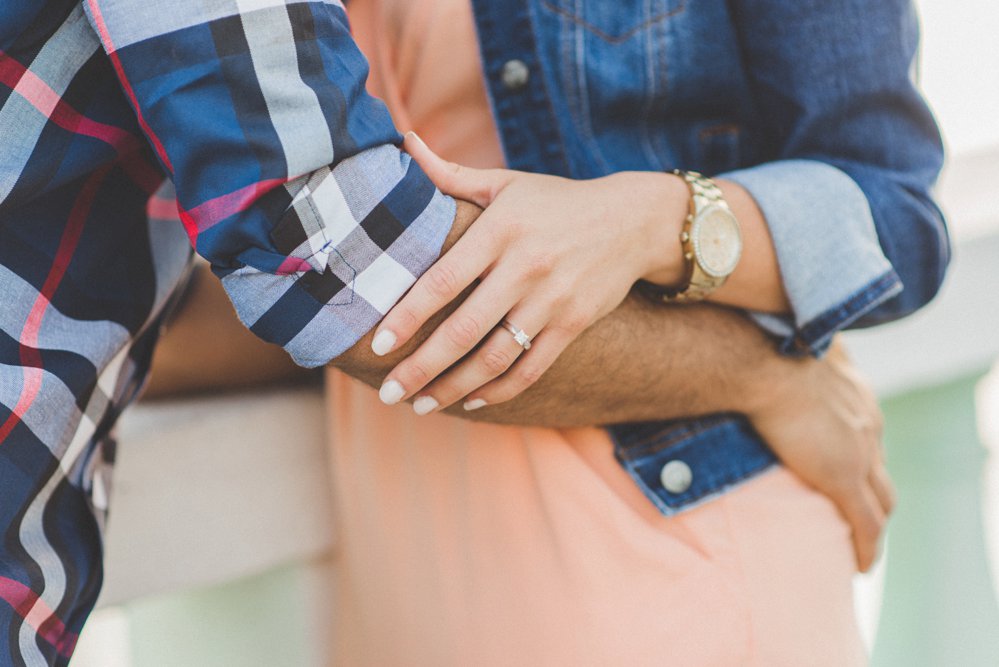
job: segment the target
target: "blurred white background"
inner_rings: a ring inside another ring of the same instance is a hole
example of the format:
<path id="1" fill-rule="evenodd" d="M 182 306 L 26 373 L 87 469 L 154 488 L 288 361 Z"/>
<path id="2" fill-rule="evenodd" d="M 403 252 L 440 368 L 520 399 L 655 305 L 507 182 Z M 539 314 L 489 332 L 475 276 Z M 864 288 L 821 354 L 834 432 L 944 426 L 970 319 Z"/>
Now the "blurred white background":
<path id="1" fill-rule="evenodd" d="M 921 16 L 923 29 L 922 58 L 919 66 L 922 86 L 941 123 L 949 148 L 953 154 L 980 151 L 987 147 L 999 146 L 999 3 L 989 0 L 918 0 L 917 5 Z"/>

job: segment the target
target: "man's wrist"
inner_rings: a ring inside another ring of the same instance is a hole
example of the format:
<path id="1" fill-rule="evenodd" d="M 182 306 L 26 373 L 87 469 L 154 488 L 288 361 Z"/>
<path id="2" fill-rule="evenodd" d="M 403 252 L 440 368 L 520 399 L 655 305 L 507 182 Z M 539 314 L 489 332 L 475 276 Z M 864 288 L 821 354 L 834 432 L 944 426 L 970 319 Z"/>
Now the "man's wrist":
<path id="1" fill-rule="evenodd" d="M 331 362 L 331 366 L 338 368 L 374 387 L 378 387 L 390 370 L 413 351 L 439 325 L 440 321 L 456 307 L 467 295 L 467 291 L 431 320 L 405 345 L 388 355 L 383 356 L 375 355 L 371 348 L 371 342 L 375 329 L 371 330 L 352 347 Z M 483 209 L 472 203 L 462 200 L 456 200 L 456 209 L 454 221 L 441 249 L 442 255 L 449 250 L 481 214 Z"/>
<path id="2" fill-rule="evenodd" d="M 454 221 L 442 247 L 441 254 L 449 250 L 482 213 L 483 209 L 473 203 L 458 199 L 456 201 L 456 211 Z"/>
<path id="3" fill-rule="evenodd" d="M 772 414 L 774 410 L 794 409 L 794 405 L 802 401 L 808 393 L 814 373 L 818 371 L 822 362 L 812 357 L 791 357 L 775 354 L 762 360 L 758 369 L 746 374 L 747 380 L 747 390 L 744 395 L 744 403 L 736 410 L 751 418 L 766 414 Z"/>

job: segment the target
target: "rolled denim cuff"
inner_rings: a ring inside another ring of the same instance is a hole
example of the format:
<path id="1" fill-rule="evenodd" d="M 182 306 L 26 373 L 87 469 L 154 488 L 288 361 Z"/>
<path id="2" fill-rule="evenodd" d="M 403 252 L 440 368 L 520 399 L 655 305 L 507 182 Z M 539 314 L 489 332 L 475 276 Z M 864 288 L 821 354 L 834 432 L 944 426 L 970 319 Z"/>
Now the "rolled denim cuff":
<path id="1" fill-rule="evenodd" d="M 751 194 L 765 216 L 775 248 L 782 279 L 792 311 L 788 316 L 751 312 L 751 316 L 763 328 L 781 339 L 780 349 L 783 353 L 794 355 L 806 354 L 821 355 L 828 347 L 835 334 L 902 290 L 902 283 L 881 247 L 867 198 L 855 181 L 842 171 L 828 164 L 813 160 L 783 160 L 716 176 L 739 184 Z"/>

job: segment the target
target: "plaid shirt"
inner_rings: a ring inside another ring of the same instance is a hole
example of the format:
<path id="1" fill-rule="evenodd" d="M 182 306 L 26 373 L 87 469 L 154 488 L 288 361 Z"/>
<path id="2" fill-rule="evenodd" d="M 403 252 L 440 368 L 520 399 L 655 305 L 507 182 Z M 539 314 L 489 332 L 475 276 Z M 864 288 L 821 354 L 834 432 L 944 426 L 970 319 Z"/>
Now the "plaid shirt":
<path id="1" fill-rule="evenodd" d="M 455 207 L 397 147 L 401 139 L 382 104 L 365 93 L 366 63 L 351 39 L 343 6 L 333 1 L 229 0 L 6 0 L 0 4 L 0 529 L 0 664 L 66 664 L 101 585 L 101 535 L 113 454 L 111 427 L 144 378 L 161 316 L 188 268 L 192 244 L 222 280 L 242 321 L 262 338 L 280 344 L 303 366 L 320 366 L 348 348 L 370 329 L 438 255 Z"/>

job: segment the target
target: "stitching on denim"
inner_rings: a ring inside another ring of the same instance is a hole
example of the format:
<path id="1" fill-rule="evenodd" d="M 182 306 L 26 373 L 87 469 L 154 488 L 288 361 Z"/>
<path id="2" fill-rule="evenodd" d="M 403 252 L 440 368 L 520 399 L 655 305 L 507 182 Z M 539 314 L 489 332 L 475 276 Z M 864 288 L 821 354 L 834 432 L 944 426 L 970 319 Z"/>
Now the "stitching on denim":
<path id="1" fill-rule="evenodd" d="M 643 151 L 650 164 L 656 165 L 663 171 L 665 167 L 661 155 L 654 147 L 652 137 L 652 114 L 655 107 L 656 96 L 658 89 L 657 67 L 661 61 L 663 91 L 664 97 L 668 87 L 667 68 L 668 59 L 666 55 L 669 46 L 666 31 L 667 23 L 663 21 L 658 23 L 646 34 L 645 63 L 645 74 L 649 78 L 645 90 L 645 99 L 641 111 L 639 123 Z M 651 0 L 646 0 L 647 13 L 651 15 L 652 11 Z M 663 46 L 658 49 L 654 48 L 659 38 Z M 661 58 L 656 56 L 661 54 Z"/>
<path id="2" fill-rule="evenodd" d="M 725 123 L 704 128 L 702 128 L 698 133 L 699 140 L 703 142 L 711 138 L 722 134 L 737 135 L 740 133 L 740 127 L 735 123 Z"/>
<path id="3" fill-rule="evenodd" d="M 672 82 L 672 75 L 670 55 L 670 37 L 672 32 L 674 40 L 678 39 L 676 38 L 673 22 L 663 21 L 658 26 L 662 31 L 663 47 L 660 51 L 660 56 L 658 60 L 661 70 L 662 93 L 667 109 L 670 102 L 670 86 Z M 664 169 L 677 167 L 676 152 L 665 131 L 661 131 L 652 136 L 647 135 L 653 147 L 655 154 L 661 156 L 659 160 Z M 683 2 L 680 6 L 684 11 L 687 3 Z"/>
<path id="4" fill-rule="evenodd" d="M 801 329 L 795 338 L 810 349 L 815 349 L 834 335 L 836 331 L 850 324 L 863 315 L 900 281 L 893 268 L 884 274 L 848 297 L 844 304 L 829 309 L 813 319 Z"/>
<path id="5" fill-rule="evenodd" d="M 580 76 L 578 72 L 579 66 L 577 59 L 573 57 L 576 37 L 576 30 L 566 30 L 564 25 L 560 22 L 559 39 L 559 48 L 561 53 L 560 74 L 564 85 L 566 102 L 570 114 L 585 135 L 582 121 L 581 102 L 582 98 Z"/>
<path id="6" fill-rule="evenodd" d="M 712 140 L 717 137 L 724 136 L 730 137 L 731 144 L 727 146 L 723 164 L 718 168 L 712 164 L 713 171 L 726 171 L 734 168 L 739 164 L 740 152 L 739 142 L 742 132 L 741 128 L 737 123 L 729 122 L 702 128 L 698 131 L 698 142 L 702 161 L 707 162 L 709 157 L 713 157 L 710 152 Z"/>
<path id="7" fill-rule="evenodd" d="M 580 138 L 586 142 L 590 149 L 590 155 L 598 161 L 602 171 L 607 172 L 609 168 L 593 130 L 585 68 L 585 48 L 579 43 L 581 32 L 577 29 L 567 30 L 564 24 L 560 24 L 559 41 L 562 62 L 559 69 L 563 84 L 567 108 Z M 573 0 L 575 8 L 583 0 Z"/>
<path id="8" fill-rule="evenodd" d="M 738 423 L 735 417 L 729 416 L 715 416 L 699 420 L 693 424 L 683 423 L 672 428 L 666 433 L 659 431 L 650 436 L 640 439 L 633 443 L 625 445 L 615 438 L 620 454 L 630 461 L 639 458 L 667 449 L 685 440 L 709 431 Z"/>
<path id="9" fill-rule="evenodd" d="M 602 172 L 609 172 L 609 166 L 594 132 L 592 118 L 592 110 L 589 95 L 589 82 L 586 76 L 586 62 L 587 54 L 583 37 L 577 26 L 577 30 L 573 33 L 573 42 L 576 67 L 574 68 L 579 88 L 579 105 L 578 113 L 580 130 L 584 137 L 592 145 L 592 155 L 599 161 Z M 575 0 L 577 8 L 583 0 Z"/>
<path id="10" fill-rule="evenodd" d="M 630 30 L 618 36 L 611 35 L 585 20 L 576 14 L 554 4 L 548 0 L 542 0 L 542 5 L 553 12 L 566 17 L 573 22 L 588 30 L 607 43 L 616 45 L 625 42 L 639 32 L 654 24 L 677 15 L 685 11 L 687 0 L 681 0 L 676 7 L 650 17 Z"/>
<path id="11" fill-rule="evenodd" d="M 488 77 L 487 90 L 499 131 L 504 154 L 510 167 L 516 168 L 512 139 L 516 138 L 516 133 L 511 134 L 510 122 L 517 117 L 510 98 L 502 88 L 499 65 L 503 56 L 503 50 L 494 39 L 487 39 L 482 36 L 491 34 L 489 28 L 494 21 L 490 12 L 496 11 L 489 6 L 488 0 L 472 0 L 479 46 L 484 71 L 493 70 Z M 548 163 L 552 173 L 568 176 L 573 173 L 566 149 L 565 133 L 557 120 L 546 76 L 532 77 L 529 86 L 531 90 L 530 102 L 535 105 L 545 105 L 559 139 L 556 156 L 561 162 L 561 171 L 545 155 L 544 160 Z M 528 36 L 529 43 L 526 61 L 529 67 L 534 67 L 541 73 L 542 67 L 538 52 L 537 41 L 532 31 Z M 528 4 L 525 10 L 526 20 L 533 25 L 538 21 L 533 5 Z"/>

